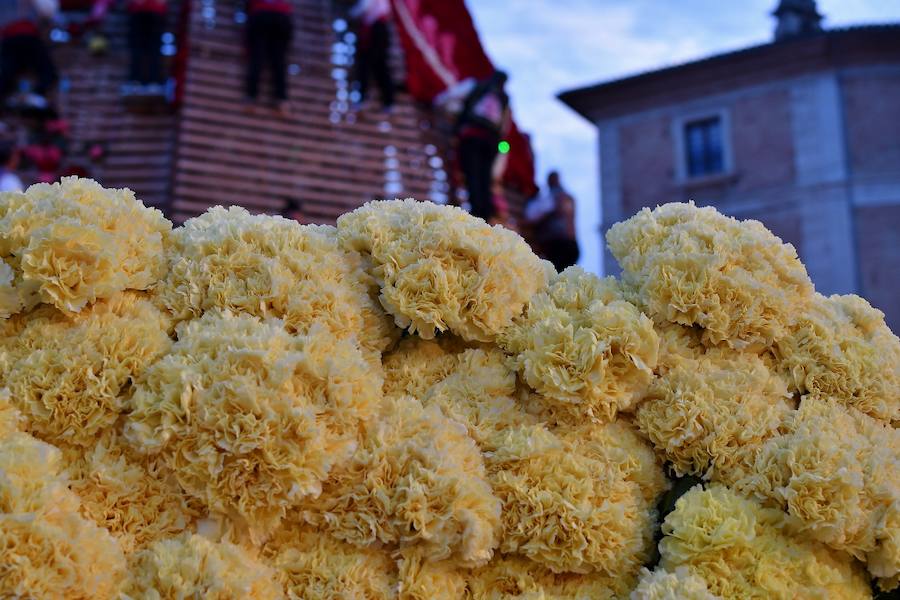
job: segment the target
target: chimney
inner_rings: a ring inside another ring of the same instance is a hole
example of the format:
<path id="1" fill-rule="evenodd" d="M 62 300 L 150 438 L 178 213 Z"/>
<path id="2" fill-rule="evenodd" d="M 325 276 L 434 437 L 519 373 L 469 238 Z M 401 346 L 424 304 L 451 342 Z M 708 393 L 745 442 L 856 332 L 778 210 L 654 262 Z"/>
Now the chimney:
<path id="1" fill-rule="evenodd" d="M 780 0 L 779 5 L 773 13 L 777 20 L 775 31 L 775 40 L 777 41 L 816 33 L 822 30 L 821 24 L 822 16 L 818 11 L 815 0 Z"/>

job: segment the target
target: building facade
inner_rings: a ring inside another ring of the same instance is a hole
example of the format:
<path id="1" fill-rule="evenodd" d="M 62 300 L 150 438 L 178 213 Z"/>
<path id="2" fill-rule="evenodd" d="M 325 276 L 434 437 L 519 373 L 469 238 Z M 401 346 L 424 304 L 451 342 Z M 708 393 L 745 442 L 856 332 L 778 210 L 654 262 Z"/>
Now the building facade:
<path id="1" fill-rule="evenodd" d="M 814 2 L 781 2 L 776 42 L 561 94 L 560 98 L 599 128 L 603 236 L 610 225 L 642 209 L 673 201 L 694 201 L 699 205 L 711 205 L 735 218 L 760 220 L 779 237 L 795 246 L 818 290 L 823 293 L 858 293 L 884 312 L 893 331 L 900 331 L 900 24 L 821 31 Z M 603 258 L 608 274 L 619 270 L 608 249 Z"/>

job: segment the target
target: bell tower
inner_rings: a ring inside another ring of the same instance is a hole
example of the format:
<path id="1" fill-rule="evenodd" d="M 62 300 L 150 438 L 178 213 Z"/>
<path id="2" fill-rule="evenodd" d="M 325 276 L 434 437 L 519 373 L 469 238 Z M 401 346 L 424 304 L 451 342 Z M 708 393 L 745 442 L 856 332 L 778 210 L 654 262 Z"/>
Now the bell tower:
<path id="1" fill-rule="evenodd" d="M 777 20 L 775 31 L 775 40 L 777 41 L 810 34 L 822 31 L 821 23 L 822 15 L 818 12 L 815 0 L 780 0 L 778 7 L 772 14 Z"/>

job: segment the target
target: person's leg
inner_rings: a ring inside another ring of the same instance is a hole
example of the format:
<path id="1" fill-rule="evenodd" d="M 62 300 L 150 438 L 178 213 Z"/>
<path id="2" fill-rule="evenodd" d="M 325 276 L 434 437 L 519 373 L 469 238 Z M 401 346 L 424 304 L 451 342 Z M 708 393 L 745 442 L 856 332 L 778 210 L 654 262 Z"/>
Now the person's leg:
<path id="1" fill-rule="evenodd" d="M 274 98 L 280 102 L 287 100 L 287 59 L 291 44 L 293 28 L 291 18 L 287 15 L 273 13 L 269 35 L 268 52 L 268 61 L 272 79 Z"/>
<path id="2" fill-rule="evenodd" d="M 491 171 L 494 155 L 490 150 L 491 142 L 480 138 L 463 138 L 460 147 L 460 162 L 465 176 L 471 210 L 471 215 L 489 220 L 494 214 L 491 198 Z"/>
<path id="3" fill-rule="evenodd" d="M 5 97 L 16 91 L 16 84 L 22 68 L 21 62 L 22 50 L 15 37 L 3 39 L 0 43 L 0 96 Z"/>
<path id="4" fill-rule="evenodd" d="M 130 13 L 129 18 L 128 40 L 130 55 L 128 75 L 128 80 L 134 82 L 140 81 L 141 77 L 141 65 L 142 25 L 139 13 Z"/>
<path id="5" fill-rule="evenodd" d="M 487 221 L 494 217 L 496 213 L 493 205 L 492 194 L 492 187 L 493 167 L 497 152 L 497 144 L 491 140 L 483 139 L 479 139 L 479 158 L 478 167 L 479 171 L 478 184 L 479 188 L 478 192 L 481 209 L 477 215 Z"/>
<path id="6" fill-rule="evenodd" d="M 157 13 L 149 13 L 146 44 L 146 52 L 147 78 L 149 83 L 161 84 L 164 80 L 162 71 L 161 40 L 165 27 L 165 17 Z"/>
<path id="7" fill-rule="evenodd" d="M 473 145 L 474 140 L 470 138 L 464 137 L 460 139 L 457 151 L 459 167 L 462 173 L 470 207 L 470 210 L 474 211 L 473 197 L 477 195 L 475 182 L 477 175 L 477 150 Z"/>
<path id="8" fill-rule="evenodd" d="M 30 52 L 34 62 L 33 65 L 36 76 L 35 92 L 42 96 L 46 96 L 50 91 L 57 80 L 57 72 L 51 56 L 50 51 L 46 43 L 38 37 L 33 37 Z"/>
<path id="9" fill-rule="evenodd" d="M 581 254 L 576 240 L 562 239 L 554 243 L 555 249 L 555 256 L 556 260 L 551 260 L 556 268 L 560 272 L 565 269 L 576 264 Z"/>
<path id="10" fill-rule="evenodd" d="M 245 94 L 247 98 L 255 100 L 258 94 L 258 86 L 265 54 L 265 33 L 264 24 L 259 21 L 264 15 L 256 13 L 248 16 L 246 34 L 248 58 L 245 86 Z"/>
<path id="11" fill-rule="evenodd" d="M 394 87 L 389 65 L 390 36 L 387 24 L 383 21 L 379 21 L 373 26 L 372 35 L 372 50 L 371 55 L 372 71 L 380 90 L 382 102 L 385 107 L 391 107 L 394 102 Z"/>

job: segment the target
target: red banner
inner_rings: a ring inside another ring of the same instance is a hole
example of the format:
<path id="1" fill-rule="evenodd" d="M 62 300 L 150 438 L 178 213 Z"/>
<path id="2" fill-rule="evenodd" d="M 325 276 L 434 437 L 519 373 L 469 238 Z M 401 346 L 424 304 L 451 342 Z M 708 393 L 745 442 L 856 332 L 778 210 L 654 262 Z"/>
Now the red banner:
<path id="1" fill-rule="evenodd" d="M 408 92 L 420 101 L 431 102 L 434 97 L 455 83 L 470 77 L 481 79 L 491 75 L 495 68 L 485 52 L 470 14 L 463 0 L 392 0 L 395 18 L 405 56 Z M 505 138 L 511 145 L 503 177 L 504 182 L 529 197 L 537 193 L 538 189 L 534 182 L 534 165 L 528 142 L 513 122 Z"/>

